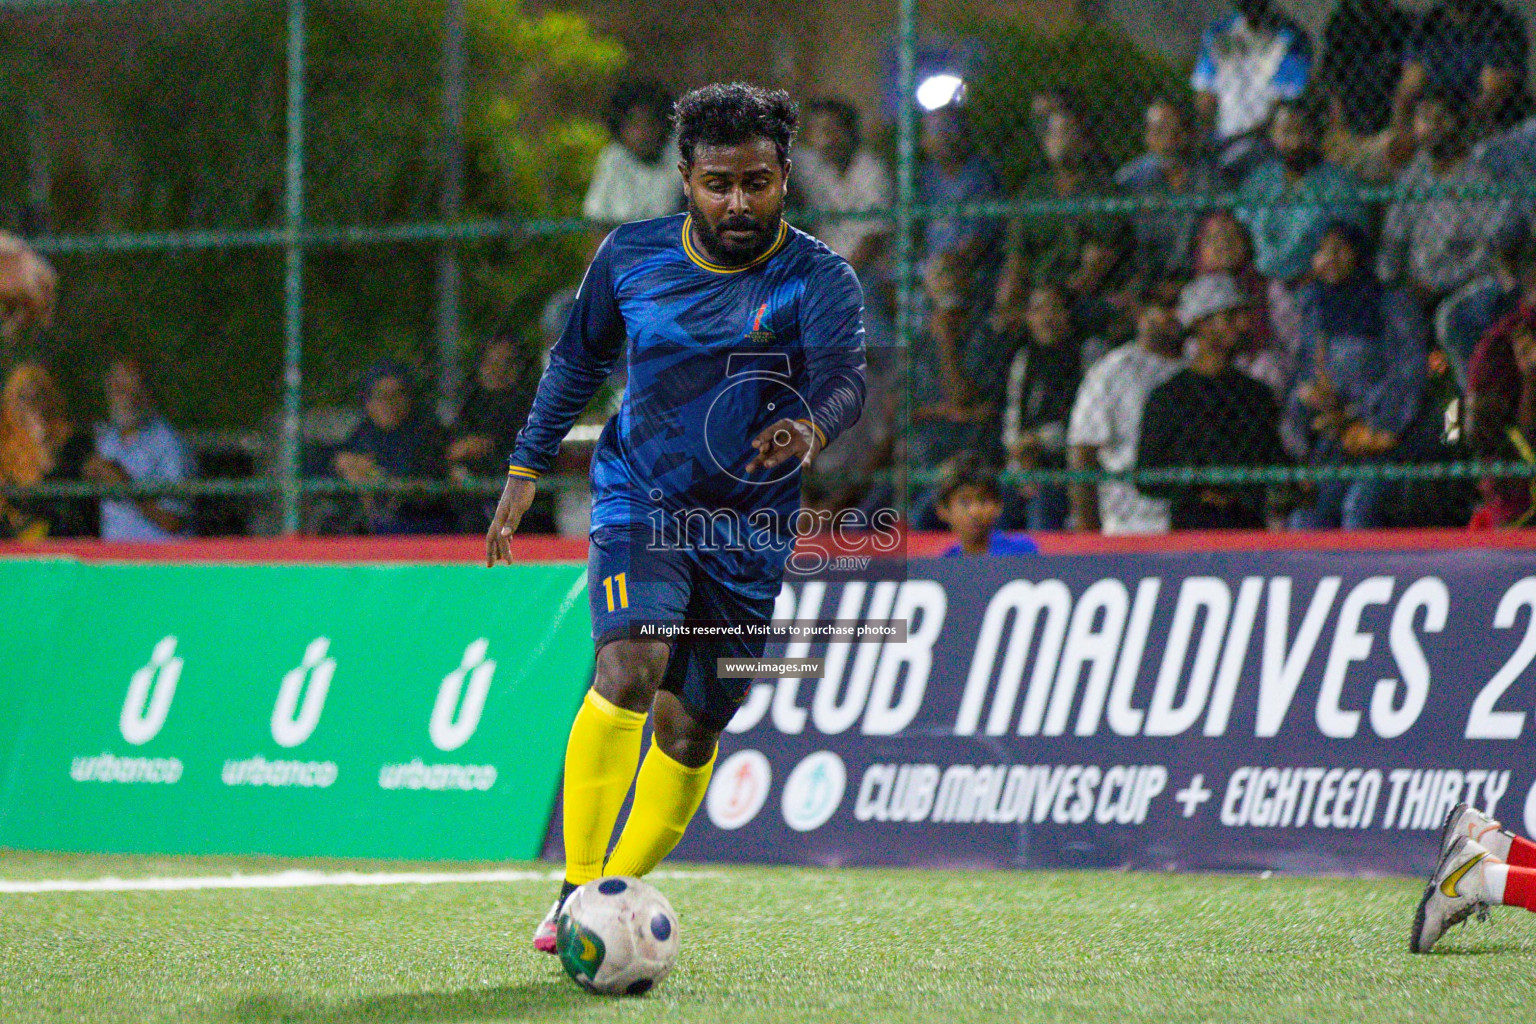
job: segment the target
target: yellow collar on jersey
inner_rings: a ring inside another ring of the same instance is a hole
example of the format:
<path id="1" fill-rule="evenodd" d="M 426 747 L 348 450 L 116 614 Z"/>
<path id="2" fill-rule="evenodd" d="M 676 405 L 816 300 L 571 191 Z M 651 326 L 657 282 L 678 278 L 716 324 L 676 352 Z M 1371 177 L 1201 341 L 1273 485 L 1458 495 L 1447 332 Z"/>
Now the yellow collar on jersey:
<path id="1" fill-rule="evenodd" d="M 686 216 L 682 226 L 682 242 L 684 250 L 690 260 L 697 266 L 711 273 L 726 274 L 739 273 L 761 264 L 769 259 L 783 247 L 787 239 L 788 227 L 787 223 L 781 219 L 777 235 L 772 245 L 758 256 L 749 262 L 738 266 L 726 266 L 709 261 L 695 248 L 691 240 L 691 214 Z"/>

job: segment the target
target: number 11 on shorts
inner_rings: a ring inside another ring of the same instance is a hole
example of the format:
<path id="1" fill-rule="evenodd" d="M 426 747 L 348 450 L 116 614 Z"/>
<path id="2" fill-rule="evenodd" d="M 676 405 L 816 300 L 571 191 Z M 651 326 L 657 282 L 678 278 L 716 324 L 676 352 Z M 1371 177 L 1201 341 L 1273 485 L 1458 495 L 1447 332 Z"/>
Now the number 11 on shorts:
<path id="1" fill-rule="evenodd" d="M 620 573 L 604 578 L 603 583 L 606 595 L 607 612 L 615 611 L 615 584 L 617 588 L 618 600 L 618 609 L 628 609 L 628 601 L 626 581 L 626 573 Z"/>

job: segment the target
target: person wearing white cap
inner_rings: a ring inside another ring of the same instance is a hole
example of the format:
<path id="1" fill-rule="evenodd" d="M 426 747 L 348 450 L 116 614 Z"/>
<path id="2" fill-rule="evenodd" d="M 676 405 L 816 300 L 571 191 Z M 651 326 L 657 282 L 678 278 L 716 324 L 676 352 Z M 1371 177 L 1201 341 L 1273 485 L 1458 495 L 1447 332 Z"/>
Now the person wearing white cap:
<path id="1" fill-rule="evenodd" d="M 1246 318 L 1241 315 L 1252 301 L 1229 274 L 1210 274 L 1198 277 L 1183 289 L 1178 306 L 1179 321 L 1196 341 L 1196 351 L 1188 366 L 1152 391 L 1143 416 L 1137 463 L 1140 469 L 1272 466 L 1288 462 L 1278 434 L 1279 411 L 1270 389 L 1232 367 L 1233 356 L 1241 345 Z M 1215 483 L 1137 483 L 1145 494 L 1170 500 L 1173 529 L 1264 528 L 1266 488 L 1262 485 Z"/>

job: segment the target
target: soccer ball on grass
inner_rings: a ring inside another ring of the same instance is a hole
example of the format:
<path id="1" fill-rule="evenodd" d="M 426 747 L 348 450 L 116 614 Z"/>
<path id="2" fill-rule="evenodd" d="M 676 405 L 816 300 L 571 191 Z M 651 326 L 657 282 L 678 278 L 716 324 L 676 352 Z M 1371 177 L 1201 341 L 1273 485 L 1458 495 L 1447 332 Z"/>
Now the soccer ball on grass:
<path id="1" fill-rule="evenodd" d="M 666 897 L 652 886 L 634 877 L 612 876 L 598 879 L 576 889 L 564 903 L 557 924 L 557 950 L 563 967 L 573 980 L 588 990 L 608 995 L 641 995 L 665 979 L 676 961 L 679 939 L 676 915 Z"/>

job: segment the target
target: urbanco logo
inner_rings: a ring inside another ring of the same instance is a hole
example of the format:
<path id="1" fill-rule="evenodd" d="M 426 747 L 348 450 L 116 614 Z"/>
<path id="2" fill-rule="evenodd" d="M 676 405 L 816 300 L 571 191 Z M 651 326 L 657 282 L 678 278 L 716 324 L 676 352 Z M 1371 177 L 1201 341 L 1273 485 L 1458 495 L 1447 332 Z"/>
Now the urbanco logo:
<path id="1" fill-rule="evenodd" d="M 487 659 L 489 640 L 480 637 L 466 647 L 459 667 L 445 677 L 440 687 L 430 721 L 429 732 L 433 744 L 441 751 L 452 751 L 464 745 L 477 730 L 497 665 L 496 661 Z"/>
<path id="2" fill-rule="evenodd" d="M 845 790 L 847 774 L 844 762 L 836 753 L 824 750 L 808 755 L 795 767 L 787 778 L 782 798 L 782 805 L 785 822 L 793 829 L 802 832 L 813 831 L 827 822 L 837 810 Z"/>
<path id="3" fill-rule="evenodd" d="M 183 667 L 183 659 L 176 656 L 177 640 L 176 636 L 166 636 L 154 645 L 150 662 L 132 675 L 120 717 L 120 730 L 124 740 L 133 745 L 142 745 L 153 739 L 161 730 L 167 717 Z"/>
<path id="4" fill-rule="evenodd" d="M 336 660 L 328 656 L 330 641 L 325 637 L 320 637 L 308 643 L 300 665 L 284 675 L 271 717 L 271 734 L 277 744 L 286 748 L 298 746 L 308 740 L 318 725 L 331 682 L 337 667 Z"/>
<path id="5" fill-rule="evenodd" d="M 717 768 L 707 796 L 706 807 L 709 818 L 718 827 L 724 830 L 733 830 L 743 827 L 756 817 L 766 800 L 771 786 L 771 768 L 767 757 L 757 750 L 746 749 L 732 754 Z"/>

